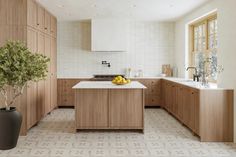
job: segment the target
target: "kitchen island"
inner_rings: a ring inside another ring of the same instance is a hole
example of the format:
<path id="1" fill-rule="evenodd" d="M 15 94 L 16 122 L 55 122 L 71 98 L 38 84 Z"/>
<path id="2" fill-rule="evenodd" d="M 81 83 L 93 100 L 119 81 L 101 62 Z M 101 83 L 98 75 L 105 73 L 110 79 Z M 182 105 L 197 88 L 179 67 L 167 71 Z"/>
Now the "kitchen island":
<path id="1" fill-rule="evenodd" d="M 75 112 L 76 128 L 77 130 L 90 129 L 110 129 L 139 130 L 144 131 L 144 103 L 145 97 L 144 91 L 146 87 L 137 81 L 134 81 L 128 84 L 124 85 L 115 85 L 108 81 L 81 81 L 72 88 L 75 90 Z"/>

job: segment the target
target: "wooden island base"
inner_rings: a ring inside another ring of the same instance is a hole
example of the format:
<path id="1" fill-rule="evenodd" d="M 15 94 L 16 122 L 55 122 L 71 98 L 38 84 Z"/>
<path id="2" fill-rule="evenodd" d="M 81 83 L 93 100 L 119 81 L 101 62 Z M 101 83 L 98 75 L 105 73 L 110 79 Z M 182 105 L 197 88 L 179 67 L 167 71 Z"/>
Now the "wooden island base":
<path id="1" fill-rule="evenodd" d="M 99 129 L 104 130 L 139 130 L 143 132 L 144 126 L 144 89 L 76 89 L 75 96 L 75 106 L 76 114 L 75 112 L 76 126 L 76 130 L 95 130 Z"/>

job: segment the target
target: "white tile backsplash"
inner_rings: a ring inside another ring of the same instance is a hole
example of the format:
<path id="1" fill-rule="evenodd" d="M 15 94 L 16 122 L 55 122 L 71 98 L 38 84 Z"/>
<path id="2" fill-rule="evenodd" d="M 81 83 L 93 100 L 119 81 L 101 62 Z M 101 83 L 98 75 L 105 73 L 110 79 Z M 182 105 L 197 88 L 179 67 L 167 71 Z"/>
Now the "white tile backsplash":
<path id="1" fill-rule="evenodd" d="M 174 23 L 168 22 L 143 22 L 131 21 L 129 22 L 128 37 L 127 46 L 128 44 L 128 52 L 91 52 L 91 23 L 87 21 L 81 22 L 58 22 L 58 78 L 90 77 L 94 74 L 115 73 L 125 73 L 126 68 L 132 68 L 133 72 L 139 69 L 142 69 L 144 73 L 144 76 L 158 76 L 161 72 L 161 68 L 162 64 L 173 64 L 174 38 Z M 101 60 L 106 60 L 111 63 L 111 68 L 106 67 L 101 65 Z"/>

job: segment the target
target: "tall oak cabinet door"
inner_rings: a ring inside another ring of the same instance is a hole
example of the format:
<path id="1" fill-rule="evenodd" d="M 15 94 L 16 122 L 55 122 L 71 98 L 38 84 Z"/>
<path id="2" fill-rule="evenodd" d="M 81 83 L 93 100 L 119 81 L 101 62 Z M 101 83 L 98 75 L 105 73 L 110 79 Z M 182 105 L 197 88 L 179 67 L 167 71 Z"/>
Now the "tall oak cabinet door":
<path id="1" fill-rule="evenodd" d="M 35 0 L 27 0 L 27 25 L 32 27 L 36 29 L 37 29 L 37 2 L 36 4 Z"/>
<path id="2" fill-rule="evenodd" d="M 57 107 L 57 65 L 56 67 L 57 61 L 57 54 L 56 56 L 57 49 L 56 44 L 57 46 L 56 42 L 56 39 L 55 38 L 51 38 L 51 110 L 52 110 Z"/>
<path id="3" fill-rule="evenodd" d="M 44 13 L 44 32 L 48 34 L 50 34 L 51 30 L 50 25 L 51 25 L 50 20 L 51 22 L 51 16 L 49 12 L 45 10 Z"/>
<path id="4" fill-rule="evenodd" d="M 56 38 L 57 34 L 57 19 L 53 16 L 51 16 L 51 18 L 50 23 L 51 23 L 50 27 L 51 31 L 51 35 Z"/>
<path id="5" fill-rule="evenodd" d="M 50 62 L 48 64 L 48 72 L 45 82 L 45 90 L 44 94 L 45 96 L 45 100 L 44 115 L 49 114 L 47 113 L 51 112 L 51 59 Z M 45 54 L 45 57 L 46 55 L 49 59 L 51 56 L 51 40 L 50 36 L 46 35 L 44 37 Z"/>
<path id="6" fill-rule="evenodd" d="M 40 5 L 38 3 L 37 8 L 37 26 L 38 30 L 42 31 L 43 33 L 45 29 L 44 24 L 45 23 L 44 18 L 45 14 L 43 13 L 45 12 L 44 8 Z"/>
<path id="7" fill-rule="evenodd" d="M 37 85 L 37 110 L 38 108 L 37 112 L 38 120 L 39 120 L 44 116 L 45 106 L 45 93 L 44 95 L 45 89 L 45 81 L 43 80 L 41 81 L 39 81 Z M 38 33 L 37 39 L 38 45 L 37 43 L 38 47 L 38 53 L 40 53 L 44 55 L 45 55 L 45 49 L 44 42 L 45 44 L 44 34 L 39 32 Z"/>
<path id="8" fill-rule="evenodd" d="M 37 123 L 37 100 L 36 102 L 37 96 L 37 83 L 31 82 L 33 83 L 29 83 L 27 89 L 27 126 L 28 130 L 30 128 Z M 30 50 L 33 53 L 37 52 L 37 30 L 30 28 L 28 28 L 27 31 L 27 46 Z"/>

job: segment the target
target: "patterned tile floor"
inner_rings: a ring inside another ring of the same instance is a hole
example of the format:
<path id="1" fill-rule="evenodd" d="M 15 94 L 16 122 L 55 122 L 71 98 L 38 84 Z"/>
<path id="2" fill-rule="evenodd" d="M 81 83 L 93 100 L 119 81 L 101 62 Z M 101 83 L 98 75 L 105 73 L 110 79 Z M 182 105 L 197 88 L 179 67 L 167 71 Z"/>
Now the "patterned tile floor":
<path id="1" fill-rule="evenodd" d="M 11 150 L 5 151 L 0 151 L 0 157 L 137 157 L 159 157 L 157 156 L 166 157 L 236 157 L 236 144 L 230 143 L 201 143 L 198 138 L 193 136 L 191 132 L 186 128 L 182 126 L 179 122 L 162 109 L 145 109 L 145 134 L 130 132 L 85 132 L 75 133 L 74 124 L 74 109 L 57 109 L 45 118 L 35 127 L 31 129 L 26 137 L 20 137 L 17 147 Z"/>

